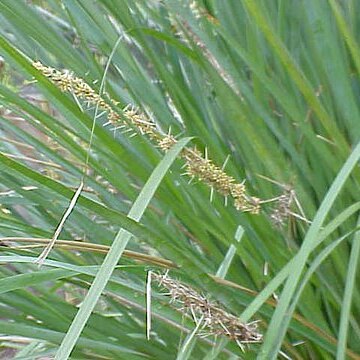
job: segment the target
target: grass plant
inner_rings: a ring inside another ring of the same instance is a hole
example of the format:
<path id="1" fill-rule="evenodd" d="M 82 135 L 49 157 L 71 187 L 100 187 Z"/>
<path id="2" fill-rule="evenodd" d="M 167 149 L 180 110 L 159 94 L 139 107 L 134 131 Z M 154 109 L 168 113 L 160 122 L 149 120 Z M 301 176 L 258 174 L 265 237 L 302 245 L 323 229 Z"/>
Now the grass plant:
<path id="1" fill-rule="evenodd" d="M 359 221 L 360 93 L 359 2 L 351 0 L 282 1 L 216 0 L 58 0 L 0 1 L 0 105 L 0 358 L 31 359 L 276 359 L 360 359 Z"/>

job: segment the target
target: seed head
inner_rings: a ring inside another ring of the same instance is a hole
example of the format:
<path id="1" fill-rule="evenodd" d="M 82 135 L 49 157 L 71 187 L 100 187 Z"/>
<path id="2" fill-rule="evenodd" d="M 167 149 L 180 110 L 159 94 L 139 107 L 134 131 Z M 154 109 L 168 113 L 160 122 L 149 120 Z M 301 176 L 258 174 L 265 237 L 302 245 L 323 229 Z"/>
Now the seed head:
<path id="1" fill-rule="evenodd" d="M 248 343 L 256 343 L 262 341 L 262 335 L 257 332 L 257 322 L 246 324 L 242 323 L 235 315 L 231 314 L 222 308 L 216 303 L 208 299 L 207 297 L 200 294 L 191 287 L 169 277 L 167 273 L 163 274 L 152 273 L 152 277 L 158 282 L 159 286 L 165 288 L 169 293 L 171 298 L 170 302 L 186 315 L 190 311 L 196 323 L 199 319 L 203 319 L 203 326 L 201 335 L 205 336 L 212 335 L 220 335 L 225 336 L 235 341 L 240 345 Z"/>
<path id="2" fill-rule="evenodd" d="M 115 127 L 132 127 L 142 135 L 148 136 L 163 151 L 167 151 L 178 141 L 170 134 L 166 135 L 156 128 L 156 124 L 150 119 L 133 107 L 125 107 L 119 115 L 112 107 L 118 103 L 109 97 L 106 100 L 97 93 L 82 79 L 75 76 L 69 71 L 60 71 L 50 67 L 44 66 L 40 61 L 33 62 L 33 66 L 40 71 L 64 92 L 69 92 L 90 104 L 95 105 L 107 113 L 108 121 Z M 237 183 L 235 179 L 227 174 L 209 159 L 205 157 L 195 148 L 184 148 L 180 155 L 185 161 L 187 175 L 196 178 L 207 185 L 220 194 L 226 197 L 232 197 L 234 201 L 234 205 L 237 210 L 257 214 L 260 209 L 260 199 L 247 195 L 244 183 Z"/>

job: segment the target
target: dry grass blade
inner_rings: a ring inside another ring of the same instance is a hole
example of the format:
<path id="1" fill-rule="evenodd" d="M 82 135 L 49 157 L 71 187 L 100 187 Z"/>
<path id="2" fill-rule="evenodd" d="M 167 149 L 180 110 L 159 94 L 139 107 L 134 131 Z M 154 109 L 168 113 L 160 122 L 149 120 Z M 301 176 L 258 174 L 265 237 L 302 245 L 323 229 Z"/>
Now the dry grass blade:
<path id="1" fill-rule="evenodd" d="M 82 180 L 79 186 L 71 200 L 68 208 L 67 208 L 58 225 L 51 240 L 39 256 L 35 261 L 39 266 L 41 266 L 47 257 L 54 246 L 55 243 L 58 238 L 67 219 L 70 215 L 74 208 L 79 197 L 84 186 L 84 184 Z"/>
<path id="2" fill-rule="evenodd" d="M 152 271 L 148 271 L 147 277 L 146 288 L 146 332 L 147 340 L 150 340 L 151 324 L 151 281 Z"/>
<path id="3" fill-rule="evenodd" d="M 110 247 L 105 245 L 91 243 L 79 241 L 63 240 L 57 239 L 53 246 L 57 248 L 69 250 L 84 251 L 88 251 L 98 253 L 105 254 L 109 251 Z M 11 249 L 26 249 L 30 248 L 33 249 L 37 247 L 41 246 L 41 244 L 48 244 L 53 240 L 46 238 L 33 238 L 11 237 L 0 238 L 0 246 L 4 246 Z M 157 266 L 168 268 L 177 268 L 178 266 L 174 263 L 166 259 L 142 253 L 129 250 L 124 250 L 123 256 L 134 260 L 143 262 L 151 264 Z M 30 243 L 33 245 L 24 245 L 26 246 L 18 245 L 13 245 L 14 242 L 26 243 Z"/>

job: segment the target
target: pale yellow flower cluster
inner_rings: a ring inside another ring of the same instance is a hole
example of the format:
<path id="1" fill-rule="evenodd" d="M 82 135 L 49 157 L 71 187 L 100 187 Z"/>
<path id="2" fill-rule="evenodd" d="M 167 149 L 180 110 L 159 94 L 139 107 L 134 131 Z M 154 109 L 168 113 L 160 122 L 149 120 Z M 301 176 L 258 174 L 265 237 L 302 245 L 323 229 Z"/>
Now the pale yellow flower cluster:
<path id="1" fill-rule="evenodd" d="M 34 67 L 47 77 L 64 92 L 68 92 L 85 101 L 89 104 L 98 106 L 101 110 L 106 111 L 109 123 L 116 127 L 130 126 L 130 124 L 142 134 L 147 136 L 156 143 L 159 148 L 165 152 L 171 148 L 177 141 L 174 136 L 162 134 L 156 127 L 155 123 L 144 115 L 140 113 L 133 108 L 126 107 L 119 115 L 113 108 L 118 103 L 111 99 L 106 100 L 93 90 L 83 79 L 76 77 L 71 73 L 67 71 L 61 71 L 48 67 L 38 61 L 33 63 Z M 186 174 L 201 181 L 223 196 L 233 198 L 234 204 L 237 210 L 257 214 L 260 209 L 260 199 L 247 195 L 244 183 L 237 183 L 235 179 L 227 174 L 219 167 L 214 164 L 211 160 L 206 158 L 195 148 L 185 148 L 181 153 L 181 157 L 186 161 Z"/>
<path id="2" fill-rule="evenodd" d="M 73 94 L 80 99 L 84 100 L 90 104 L 98 105 L 100 109 L 106 111 L 108 119 L 111 123 L 115 123 L 120 120 L 120 117 L 105 100 L 88 85 L 83 79 L 73 76 L 73 74 L 67 71 L 60 71 L 50 67 L 44 66 L 41 62 L 37 61 L 38 62 L 33 62 L 33 66 L 37 69 L 44 75 L 50 79 L 54 84 L 58 86 L 61 91 L 65 92 L 69 92 Z M 115 101 L 113 104 L 116 105 Z"/>

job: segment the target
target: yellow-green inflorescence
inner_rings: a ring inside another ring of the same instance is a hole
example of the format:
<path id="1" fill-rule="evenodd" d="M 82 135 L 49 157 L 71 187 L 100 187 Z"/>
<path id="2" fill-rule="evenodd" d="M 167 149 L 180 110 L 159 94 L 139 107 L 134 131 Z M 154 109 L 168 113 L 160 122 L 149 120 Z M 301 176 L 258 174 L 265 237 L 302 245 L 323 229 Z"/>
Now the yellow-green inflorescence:
<path id="1" fill-rule="evenodd" d="M 96 106 L 101 110 L 106 112 L 109 123 L 116 127 L 125 126 L 132 126 L 142 134 L 147 136 L 156 143 L 159 148 L 165 152 L 171 148 L 177 141 L 173 135 L 166 135 L 157 129 L 156 124 L 145 115 L 132 108 L 128 107 L 124 108 L 120 114 L 113 109 L 118 103 L 110 98 L 105 100 L 102 96 L 95 92 L 82 78 L 76 77 L 68 71 L 60 71 L 50 67 L 44 66 L 41 62 L 37 61 L 32 65 L 47 77 L 64 92 L 69 92 L 90 104 Z M 233 198 L 235 208 L 241 211 L 256 214 L 260 211 L 260 199 L 247 195 L 244 183 L 239 183 L 231 176 L 227 174 L 210 160 L 206 158 L 195 148 L 184 148 L 180 156 L 186 161 L 186 174 L 201 181 L 223 196 Z"/>

